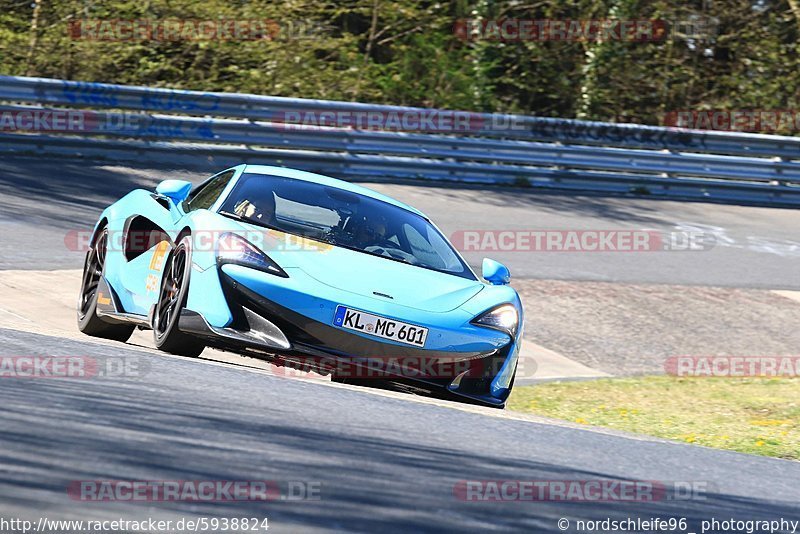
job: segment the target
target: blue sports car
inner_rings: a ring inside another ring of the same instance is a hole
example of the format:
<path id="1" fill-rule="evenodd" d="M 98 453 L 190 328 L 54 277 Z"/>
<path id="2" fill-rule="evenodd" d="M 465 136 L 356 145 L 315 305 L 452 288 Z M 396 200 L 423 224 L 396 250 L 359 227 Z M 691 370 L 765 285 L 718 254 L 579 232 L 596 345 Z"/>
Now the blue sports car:
<path id="1" fill-rule="evenodd" d="M 175 180 L 162 181 L 154 191 L 136 189 L 104 210 L 94 229 L 86 257 L 78 306 L 78 328 L 88 335 L 126 341 L 135 328 L 152 329 L 158 349 L 185 356 L 198 356 L 206 346 L 268 359 L 284 367 L 316 371 L 340 382 L 371 385 L 503 408 L 512 388 L 522 339 L 523 313 L 518 293 L 509 286 L 509 271 L 497 262 L 485 258 L 481 281 L 433 223 L 418 210 L 364 187 L 304 171 L 257 165 L 240 165 L 215 175 L 193 189 L 190 182 Z"/>

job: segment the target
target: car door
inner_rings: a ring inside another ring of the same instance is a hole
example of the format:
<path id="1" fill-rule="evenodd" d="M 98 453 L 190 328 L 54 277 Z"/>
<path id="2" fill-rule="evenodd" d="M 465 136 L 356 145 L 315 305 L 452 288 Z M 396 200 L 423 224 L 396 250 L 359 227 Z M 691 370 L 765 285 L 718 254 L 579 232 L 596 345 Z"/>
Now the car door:
<path id="1" fill-rule="evenodd" d="M 194 210 L 210 208 L 219 197 L 235 174 L 235 169 L 230 169 L 213 176 L 195 188 L 181 205 L 176 205 L 170 200 L 154 194 L 141 211 L 126 222 L 124 253 L 127 262 L 122 279 L 124 287 L 131 293 L 135 309 L 130 312 L 146 315 L 157 299 L 161 275 L 167 255 L 173 246 L 178 233 L 185 225 L 184 218 Z"/>

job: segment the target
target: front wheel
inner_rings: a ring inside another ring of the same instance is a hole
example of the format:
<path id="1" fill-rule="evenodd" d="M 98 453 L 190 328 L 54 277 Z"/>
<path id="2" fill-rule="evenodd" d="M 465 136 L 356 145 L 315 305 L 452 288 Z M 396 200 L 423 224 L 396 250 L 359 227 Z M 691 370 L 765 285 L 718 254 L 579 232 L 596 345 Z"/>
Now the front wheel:
<path id="1" fill-rule="evenodd" d="M 104 274 L 105 261 L 107 252 L 108 234 L 108 228 L 103 228 L 98 233 L 91 248 L 86 255 L 77 310 L 77 320 L 79 330 L 87 335 L 124 342 L 128 340 L 136 326 L 123 324 L 111 324 L 104 321 L 97 315 L 96 310 L 98 295 L 98 286 Z"/>
<path id="2" fill-rule="evenodd" d="M 191 238 L 186 235 L 169 255 L 162 277 L 158 298 L 155 308 L 153 319 L 154 342 L 158 349 L 174 354 L 192 357 L 200 356 L 205 347 L 201 341 L 180 331 L 178 325 L 181 312 L 185 305 L 188 293 L 191 270 Z"/>

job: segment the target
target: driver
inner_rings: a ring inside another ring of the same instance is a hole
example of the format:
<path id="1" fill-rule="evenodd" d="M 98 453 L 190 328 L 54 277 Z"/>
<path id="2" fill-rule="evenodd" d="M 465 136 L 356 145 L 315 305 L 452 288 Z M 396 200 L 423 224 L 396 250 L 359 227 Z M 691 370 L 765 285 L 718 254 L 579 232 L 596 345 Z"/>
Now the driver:
<path id="1" fill-rule="evenodd" d="M 234 208 L 234 213 L 242 217 L 248 218 L 252 218 L 256 210 L 256 206 L 249 200 L 245 199 L 236 204 Z"/>
<path id="2" fill-rule="evenodd" d="M 257 220 L 268 225 L 273 225 L 275 221 L 275 202 L 274 195 L 270 192 L 261 204 L 257 207 L 251 200 L 245 199 L 236 204 L 234 208 L 234 213 L 245 218 Z"/>
<path id="3" fill-rule="evenodd" d="M 357 246 L 363 249 L 375 246 L 384 246 L 387 242 L 387 223 L 384 217 L 380 216 L 376 218 L 365 217 L 356 232 L 354 241 Z"/>

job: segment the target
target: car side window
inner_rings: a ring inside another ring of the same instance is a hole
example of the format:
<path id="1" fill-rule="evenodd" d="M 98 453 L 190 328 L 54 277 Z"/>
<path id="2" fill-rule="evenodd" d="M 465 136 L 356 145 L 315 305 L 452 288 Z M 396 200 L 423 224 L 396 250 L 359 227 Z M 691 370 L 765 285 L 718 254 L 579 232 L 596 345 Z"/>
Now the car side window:
<path id="1" fill-rule="evenodd" d="M 186 212 L 202 209 L 208 209 L 212 206 L 222 193 L 229 182 L 235 174 L 235 170 L 230 170 L 213 177 L 189 196 L 185 204 Z"/>

